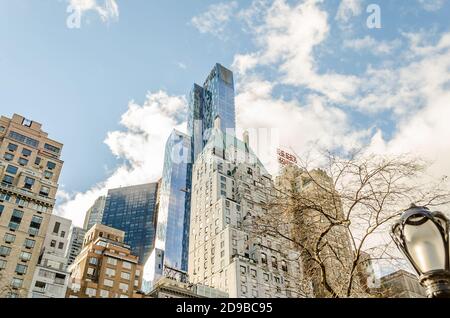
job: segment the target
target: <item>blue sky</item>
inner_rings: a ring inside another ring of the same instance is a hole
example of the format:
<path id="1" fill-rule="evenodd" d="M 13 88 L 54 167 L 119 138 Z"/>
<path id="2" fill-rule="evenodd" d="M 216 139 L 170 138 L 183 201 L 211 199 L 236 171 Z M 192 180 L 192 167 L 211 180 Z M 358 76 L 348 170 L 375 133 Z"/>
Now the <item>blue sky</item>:
<path id="1" fill-rule="evenodd" d="M 161 173 L 164 142 L 173 127 L 184 128 L 179 116 L 185 112 L 185 96 L 194 82 L 202 83 L 214 63 L 219 62 L 235 71 L 237 91 L 238 125 L 242 127 L 274 127 L 280 130 L 281 144 L 301 154 L 313 145 L 326 149 L 360 146 L 375 152 L 409 151 L 416 150 L 436 161 L 433 173 L 440 175 L 449 173 L 450 146 L 444 141 L 450 134 L 443 119 L 450 105 L 442 103 L 449 96 L 450 52 L 450 2 L 445 0 L 331 0 L 327 1 L 277 0 L 216 1 L 72 0 L 82 11 L 80 28 L 67 28 L 69 0 L 0 0 L 0 87 L 1 113 L 9 116 L 18 113 L 42 123 L 50 136 L 64 143 L 59 212 L 80 224 L 89 205 L 109 187 L 155 181 Z M 368 29 L 366 22 L 369 15 L 366 9 L 373 2 L 381 9 L 381 29 Z M 417 132 L 411 136 L 411 124 Z"/>

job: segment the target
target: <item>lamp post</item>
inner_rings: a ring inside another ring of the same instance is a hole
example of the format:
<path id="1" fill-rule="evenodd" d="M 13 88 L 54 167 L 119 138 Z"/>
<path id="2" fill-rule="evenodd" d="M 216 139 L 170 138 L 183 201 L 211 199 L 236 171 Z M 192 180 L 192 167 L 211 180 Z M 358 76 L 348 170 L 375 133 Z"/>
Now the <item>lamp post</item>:
<path id="1" fill-rule="evenodd" d="M 404 212 L 400 219 L 393 225 L 391 234 L 394 241 L 398 247 L 405 255 L 417 273 L 421 284 L 425 287 L 429 298 L 450 298 L 450 286 L 449 231 L 450 223 L 446 216 L 440 212 L 431 212 L 427 207 L 419 207 L 413 204 L 409 209 Z"/>

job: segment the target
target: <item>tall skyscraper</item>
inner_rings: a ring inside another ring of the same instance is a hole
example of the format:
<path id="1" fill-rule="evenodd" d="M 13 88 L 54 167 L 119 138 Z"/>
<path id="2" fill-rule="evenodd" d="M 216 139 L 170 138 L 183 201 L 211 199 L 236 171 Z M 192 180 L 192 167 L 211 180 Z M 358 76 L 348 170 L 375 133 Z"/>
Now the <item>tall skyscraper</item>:
<path id="1" fill-rule="evenodd" d="M 221 119 L 221 130 L 231 135 L 234 135 L 235 125 L 235 101 L 233 73 L 221 65 L 217 63 L 212 70 L 202 87 L 195 83 L 189 95 L 188 126 L 188 132 L 192 139 L 192 162 L 194 162 L 202 150 L 209 138 L 210 132 L 214 125 L 214 121 L 218 115 Z"/>
<path id="2" fill-rule="evenodd" d="M 95 202 L 91 208 L 86 212 L 86 214 L 83 227 L 86 231 L 90 229 L 93 225 L 97 224 L 101 224 L 106 200 L 106 196 L 100 196 Z"/>
<path id="3" fill-rule="evenodd" d="M 131 246 L 132 254 L 138 256 L 140 264 L 144 264 L 147 260 L 154 246 L 157 211 L 156 207 L 158 183 L 147 184 L 120 188 L 109 190 L 106 199 L 104 212 L 103 213 L 102 224 L 121 230 L 125 232 L 125 243 Z"/>
<path id="4" fill-rule="evenodd" d="M 68 263 L 68 265 L 71 265 L 74 261 L 76 257 L 80 254 L 82 248 L 84 237 L 84 236 L 86 232 L 87 231 L 82 228 L 76 227 L 72 227 L 69 238 L 69 244 L 67 249 L 66 256 Z"/>
<path id="5" fill-rule="evenodd" d="M 187 272 L 188 254 L 190 199 L 190 187 L 191 171 L 190 156 L 191 138 L 175 129 L 166 142 L 163 174 L 158 191 L 158 213 L 156 229 L 155 249 L 153 251 L 144 268 L 144 288 L 150 288 L 149 283 L 154 283 L 163 275 L 165 270 L 179 271 L 180 276 Z"/>
<path id="6" fill-rule="evenodd" d="M 204 284 L 227 292 L 231 298 L 265 297 L 299 297 L 291 292 L 298 290 L 297 286 L 301 281 L 301 264 L 297 262 L 288 262 L 285 255 L 295 256 L 296 252 L 285 246 L 281 247 L 279 240 L 271 236 L 252 232 L 245 221 L 264 213 L 264 204 L 269 202 L 273 184 L 271 177 L 248 145 L 248 140 L 242 142 L 235 137 L 221 132 L 220 118 L 217 118 L 209 140 L 193 166 L 191 212 L 188 273 L 190 281 L 195 284 Z"/>
<path id="7" fill-rule="evenodd" d="M 0 120 L 0 235 L 1 239 L 0 248 L 0 297 L 26 297 L 30 288 L 33 276 L 45 237 L 50 217 L 54 206 L 59 177 L 63 163 L 60 158 L 63 144 L 48 138 L 48 134 L 41 129 L 41 124 L 27 119 L 15 113 L 11 119 L 2 116 Z"/>
<path id="8" fill-rule="evenodd" d="M 68 239 L 72 221 L 55 215 L 51 215 L 47 232 L 42 249 L 40 259 L 35 271 L 28 298 L 65 298 L 69 278 L 69 274 L 67 271 L 67 262 L 66 253 L 68 246 Z"/>

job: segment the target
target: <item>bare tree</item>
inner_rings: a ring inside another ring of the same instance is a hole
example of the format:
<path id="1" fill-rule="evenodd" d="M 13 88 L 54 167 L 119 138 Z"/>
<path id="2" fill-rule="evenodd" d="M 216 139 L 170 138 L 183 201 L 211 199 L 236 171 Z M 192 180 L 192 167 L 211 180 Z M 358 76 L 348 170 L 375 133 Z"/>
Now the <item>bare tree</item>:
<path id="1" fill-rule="evenodd" d="M 305 278 L 310 280 L 315 297 L 374 297 L 367 283 L 366 267 L 375 262 L 397 266 L 402 260 L 396 251 L 388 234 L 391 223 L 412 203 L 434 207 L 448 203 L 450 196 L 445 183 L 445 178 L 436 182 L 426 176 L 426 163 L 422 160 L 405 155 L 388 157 L 376 156 L 366 156 L 356 153 L 345 159 L 328 152 L 320 169 L 311 169 L 311 164 L 304 161 L 295 166 L 291 165 L 283 168 L 278 178 L 269 204 L 263 204 L 266 212 L 251 217 L 246 223 L 250 230 L 259 235 L 267 235 L 282 239 L 286 246 L 294 246 L 299 253 L 299 259 L 286 258 L 293 262 L 301 261 Z"/>

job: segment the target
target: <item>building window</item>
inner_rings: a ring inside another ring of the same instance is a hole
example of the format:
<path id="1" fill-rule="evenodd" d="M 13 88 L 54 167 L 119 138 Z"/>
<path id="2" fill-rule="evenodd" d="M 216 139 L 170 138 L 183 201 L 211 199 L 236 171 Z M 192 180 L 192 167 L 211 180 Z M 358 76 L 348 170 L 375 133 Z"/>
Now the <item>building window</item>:
<path id="1" fill-rule="evenodd" d="M 5 175 L 2 182 L 6 184 L 12 185 L 14 181 L 14 177 L 7 175 Z"/>
<path id="2" fill-rule="evenodd" d="M 48 170 L 52 170 L 55 169 L 56 165 L 55 163 L 48 161 L 47 164 L 47 168 Z"/>
<path id="3" fill-rule="evenodd" d="M 108 287 L 113 287 L 114 282 L 112 281 L 114 280 L 104 279 L 104 283 L 103 284 Z"/>
<path id="4" fill-rule="evenodd" d="M 8 233 L 6 233 L 4 237 L 4 241 L 7 243 L 13 243 L 15 240 L 16 236 L 12 234 Z"/>
<path id="5" fill-rule="evenodd" d="M 64 243 L 63 242 L 59 242 L 58 246 L 59 247 L 57 248 L 62 250 L 64 247 Z"/>
<path id="6" fill-rule="evenodd" d="M 272 267 L 274 268 L 278 268 L 278 264 L 277 259 L 275 256 L 272 256 Z"/>
<path id="7" fill-rule="evenodd" d="M 7 161 L 12 161 L 14 159 L 14 155 L 9 153 L 5 153 L 4 155 L 4 159 Z"/>
<path id="8" fill-rule="evenodd" d="M 60 237 L 64 238 L 66 233 L 65 231 L 61 231 L 61 233 Z"/>
<path id="9" fill-rule="evenodd" d="M 23 166 L 27 166 L 28 164 L 28 160 L 24 158 L 19 158 L 18 162 L 19 164 L 19 165 Z"/>
<path id="10" fill-rule="evenodd" d="M 26 262 L 27 261 L 31 260 L 32 255 L 31 253 L 22 251 L 20 254 L 20 258 L 21 260 Z"/>
<path id="11" fill-rule="evenodd" d="M 255 269 L 251 269 L 251 274 L 252 278 L 256 278 L 257 276 L 257 271 Z"/>
<path id="12" fill-rule="evenodd" d="M 53 173 L 49 171 L 45 171 L 44 173 L 44 177 L 47 179 L 52 179 L 53 175 Z"/>
<path id="13" fill-rule="evenodd" d="M 23 213 L 22 211 L 16 210 L 14 209 L 10 220 L 9 227 L 12 230 L 17 230 L 20 225 L 21 221 L 22 221 Z"/>
<path id="14" fill-rule="evenodd" d="M 104 298 L 108 298 L 109 296 L 109 291 L 105 290 L 100 290 L 100 297 Z"/>
<path id="15" fill-rule="evenodd" d="M 125 272 L 121 272 L 121 278 L 126 280 L 130 280 L 131 275 L 130 274 L 130 273 Z"/>
<path id="16" fill-rule="evenodd" d="M 39 231 L 43 218 L 38 216 L 33 216 L 31 221 L 28 233 L 31 235 L 37 235 Z"/>
<path id="17" fill-rule="evenodd" d="M 27 189 L 32 190 L 32 188 L 35 182 L 35 180 L 29 177 L 25 177 L 25 181 L 24 188 Z"/>
<path id="18" fill-rule="evenodd" d="M 31 239 L 25 239 L 24 246 L 25 247 L 29 249 L 33 248 L 35 245 L 35 241 Z"/>
<path id="19" fill-rule="evenodd" d="M 111 265 L 117 265 L 117 259 L 116 259 L 109 257 L 108 258 L 107 263 Z"/>
<path id="20" fill-rule="evenodd" d="M 15 152 L 17 150 L 18 146 L 15 144 L 9 143 L 8 148 L 9 151 L 11 152 Z"/>
<path id="21" fill-rule="evenodd" d="M 23 284 L 23 280 L 18 278 L 13 278 L 11 282 L 11 286 L 12 288 L 16 288 L 17 289 L 22 288 Z"/>
<path id="22" fill-rule="evenodd" d="M 95 272 L 95 269 L 91 267 L 88 267 L 87 272 L 88 275 L 93 276 L 94 276 Z"/>
<path id="23" fill-rule="evenodd" d="M 4 210 L 4 205 L 0 205 L 0 218 Z"/>
<path id="24" fill-rule="evenodd" d="M 246 274 L 246 267 L 241 265 L 240 268 L 241 275 L 242 274 Z"/>
<path id="25" fill-rule="evenodd" d="M 47 197 L 48 197 L 50 191 L 49 187 L 43 186 L 42 186 L 39 194 L 42 196 Z"/>
<path id="26" fill-rule="evenodd" d="M 55 247 L 56 245 L 56 240 L 52 240 L 50 243 L 50 247 Z"/>
<path id="27" fill-rule="evenodd" d="M 45 145 L 44 143 L 44 147 L 45 149 L 50 151 L 56 154 L 59 154 L 60 153 L 60 149 L 52 145 L 46 143 Z"/>
<path id="28" fill-rule="evenodd" d="M 285 260 L 282 260 L 282 264 L 281 266 L 283 271 L 285 272 L 289 271 L 288 270 L 287 264 Z"/>
<path id="29" fill-rule="evenodd" d="M 8 261 L 4 260 L 0 259 L 0 270 L 2 270 L 6 268 L 7 262 Z"/>
<path id="30" fill-rule="evenodd" d="M 10 255 L 11 249 L 10 247 L 4 246 L 0 246 L 0 256 L 4 256 L 5 257 Z"/>
<path id="31" fill-rule="evenodd" d="M 280 278 L 278 277 L 274 277 L 275 283 L 280 284 Z"/>
<path id="32" fill-rule="evenodd" d="M 17 173 L 18 169 L 17 167 L 10 165 L 8 165 L 6 171 L 8 173 L 14 175 Z"/>
<path id="33" fill-rule="evenodd" d="M 98 259 L 94 257 L 91 257 L 89 260 L 89 264 L 93 265 L 97 265 L 98 263 Z"/>
<path id="34" fill-rule="evenodd" d="M 261 263 L 267 265 L 267 255 L 265 253 L 261 253 Z"/>
<path id="35" fill-rule="evenodd" d="M 264 273 L 263 276 L 265 282 L 268 282 L 269 280 L 269 274 L 268 273 Z"/>
<path id="36" fill-rule="evenodd" d="M 4 132 L 6 128 L 4 126 L 0 126 L 0 132 Z"/>
<path id="37" fill-rule="evenodd" d="M 16 270 L 15 270 L 17 274 L 22 275 L 26 274 L 27 270 L 27 266 L 25 265 L 19 264 L 16 266 Z"/>
<path id="38" fill-rule="evenodd" d="M 12 130 L 9 134 L 9 136 L 10 138 L 20 142 L 26 144 L 35 148 L 38 148 L 39 144 L 39 142 L 38 141 L 34 139 L 23 135 L 13 131 Z"/>
<path id="39" fill-rule="evenodd" d="M 247 292 L 247 286 L 243 285 L 241 285 L 241 288 L 242 294 L 246 294 Z"/>
<path id="40" fill-rule="evenodd" d="M 54 226 L 53 231 L 54 234 L 58 234 L 59 232 L 60 227 L 61 223 L 59 222 L 55 222 Z"/>
<path id="41" fill-rule="evenodd" d="M 122 292 L 128 292 L 129 286 L 129 285 L 124 283 L 120 283 L 119 287 Z"/>
<path id="42" fill-rule="evenodd" d="M 123 268 L 126 269 L 130 269 L 132 268 L 132 264 L 128 262 L 124 261 L 122 265 Z"/>
<path id="43" fill-rule="evenodd" d="M 40 165 L 41 162 L 41 158 L 40 157 L 36 157 L 35 162 L 34 161 L 35 165 Z"/>
<path id="44" fill-rule="evenodd" d="M 92 288 L 86 288 L 86 295 L 90 297 L 95 297 L 96 295 L 96 289 Z"/>
<path id="45" fill-rule="evenodd" d="M 24 148 L 22 150 L 22 155 L 26 157 L 29 157 L 32 153 L 32 151 L 28 149 Z"/>
<path id="46" fill-rule="evenodd" d="M 114 277 L 116 275 L 116 271 L 115 270 L 110 268 L 106 268 L 106 271 L 105 272 L 107 276 Z"/>

